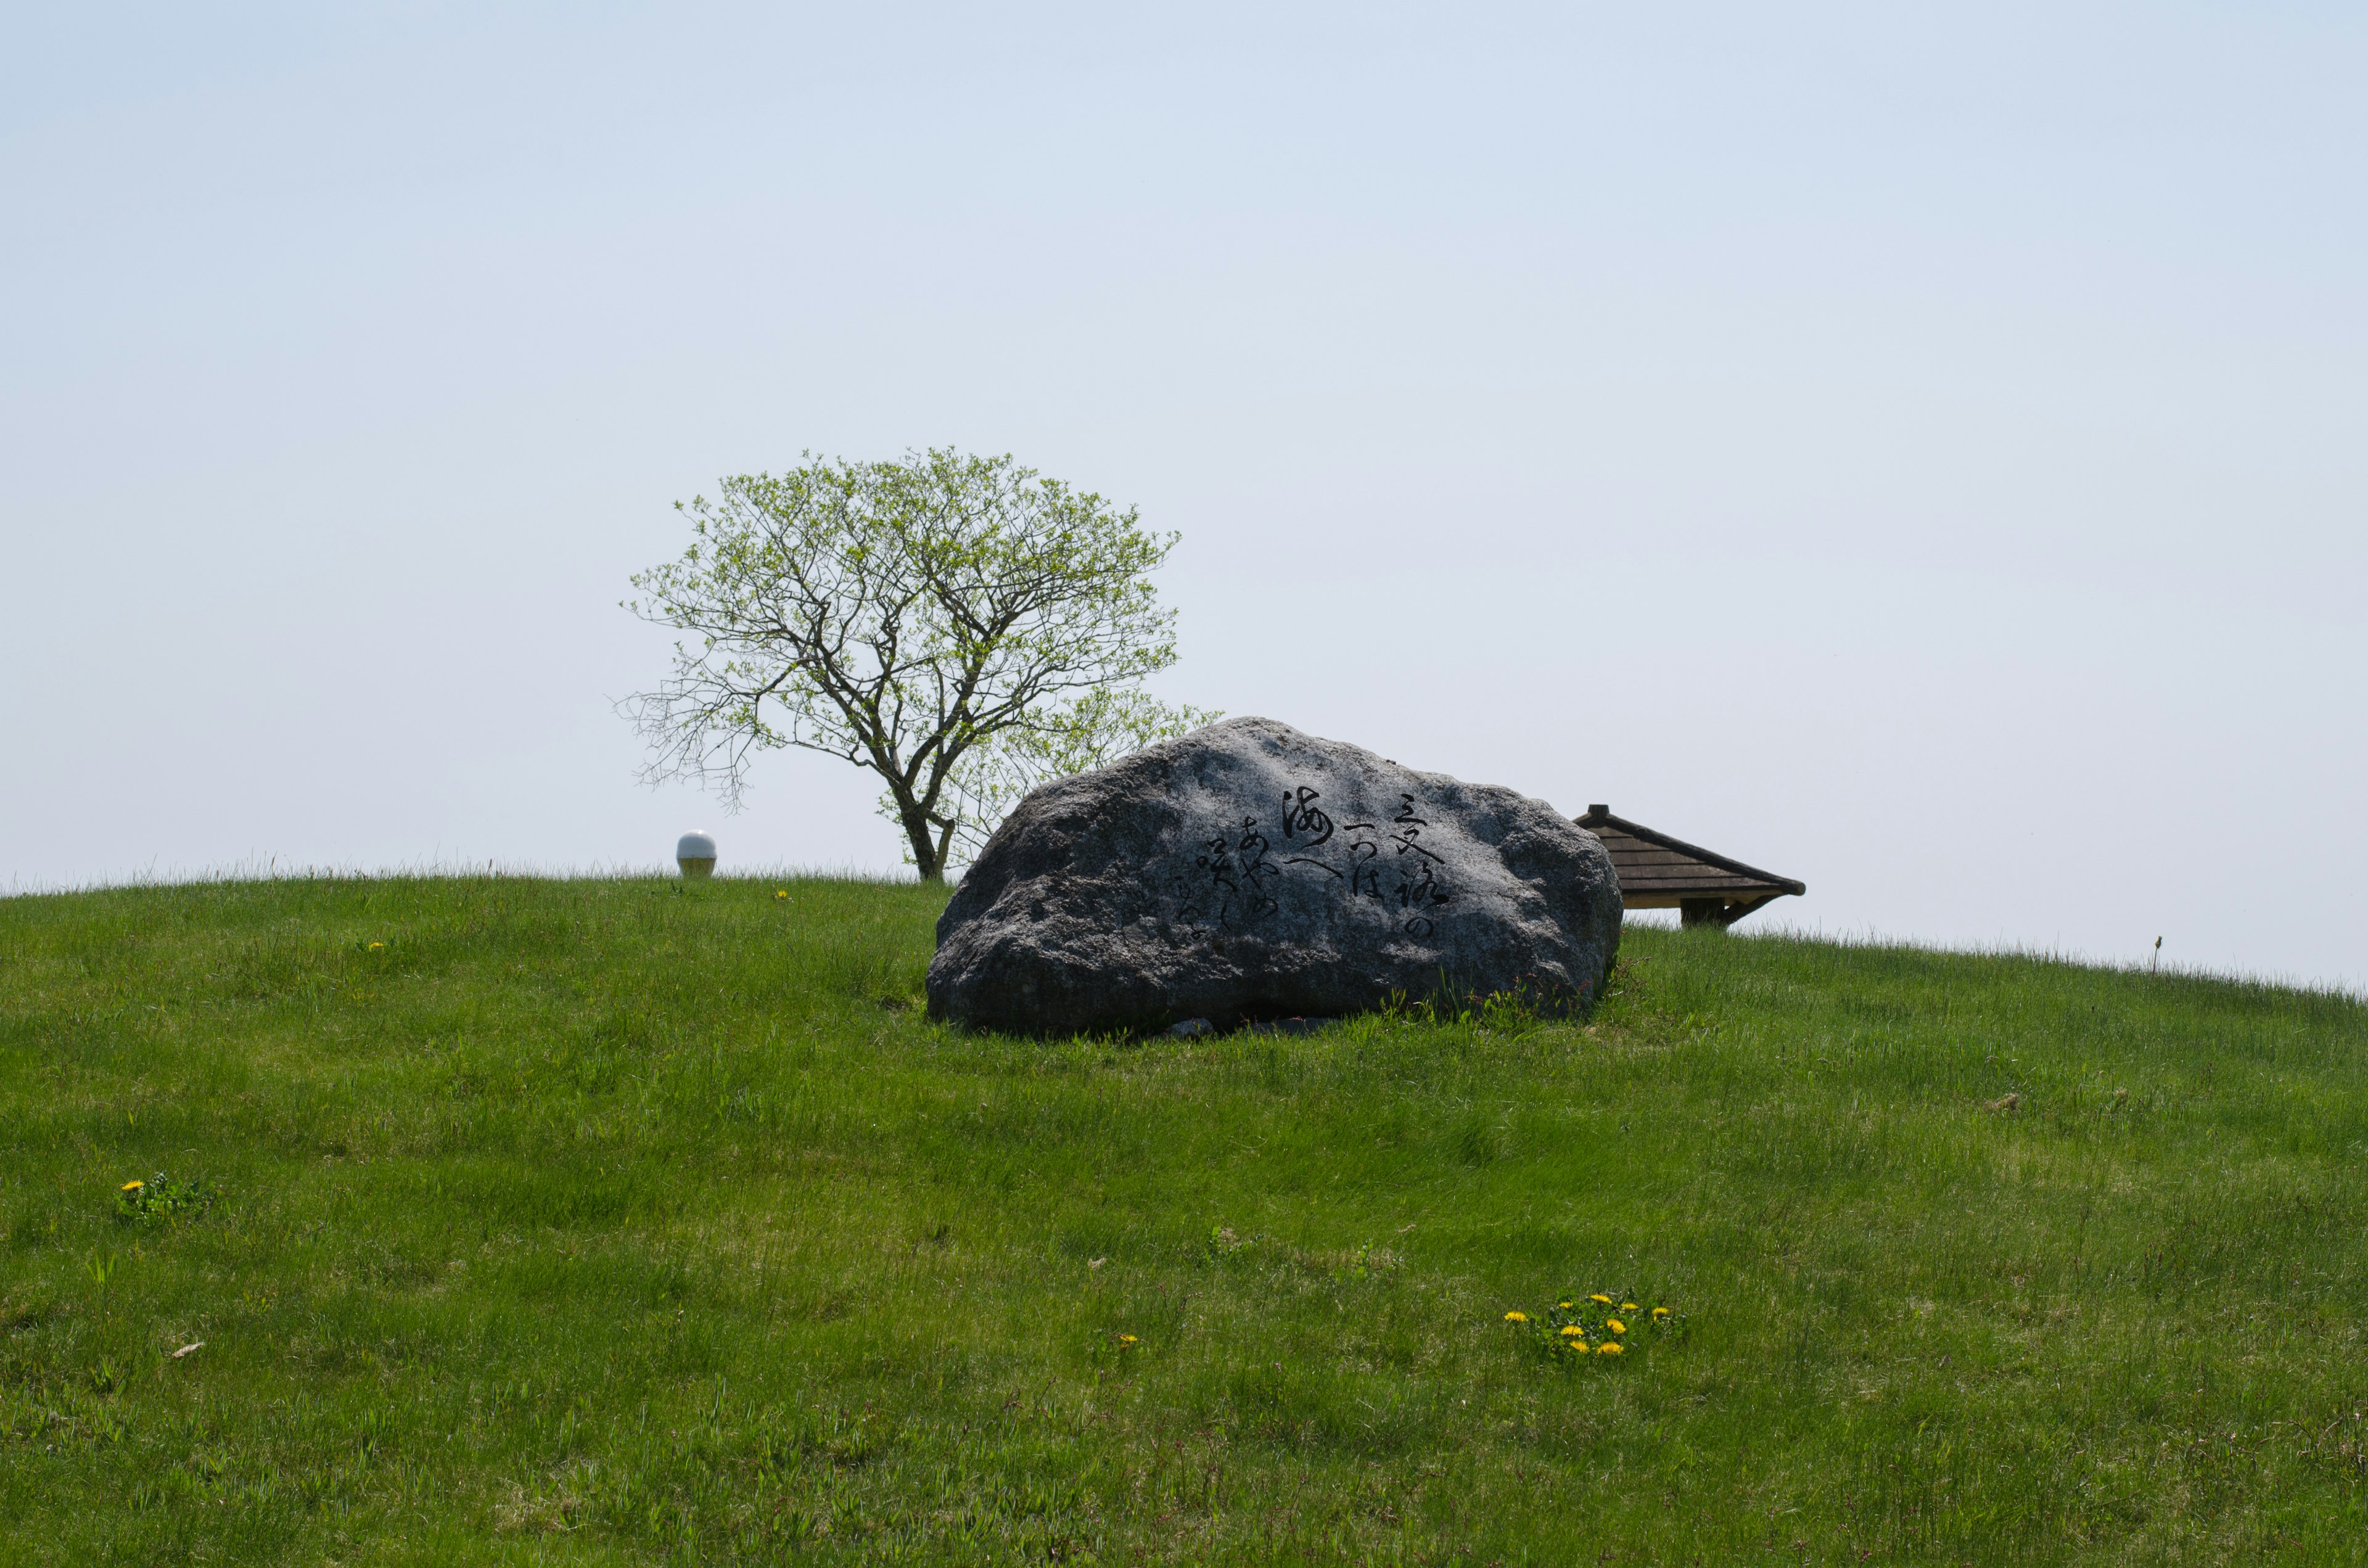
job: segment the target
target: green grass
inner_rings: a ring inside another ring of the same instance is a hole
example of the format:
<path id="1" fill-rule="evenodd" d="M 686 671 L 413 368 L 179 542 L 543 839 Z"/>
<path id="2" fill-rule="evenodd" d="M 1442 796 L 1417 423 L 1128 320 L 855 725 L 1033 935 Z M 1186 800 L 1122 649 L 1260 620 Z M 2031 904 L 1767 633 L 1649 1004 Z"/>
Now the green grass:
<path id="1" fill-rule="evenodd" d="M 939 899 L 928 889 L 810 881 L 789 883 L 418 880 L 226 883 L 6 900 L 0 924 L 0 1561 L 32 1562 L 2168 1562 L 2368 1561 L 2368 1008 L 2328 994 L 1987 957 L 1632 929 L 1612 993 L 1591 1025 L 1355 1020 L 1305 1039 L 1035 1042 L 940 1029 L 916 1008 Z M 1682 1338 L 1575 1368 L 1541 1359 L 1501 1316 L 1599 1288 L 1682 1311 Z M 119 1214 L 118 1185 L 158 1173 L 202 1187 L 198 1205 L 146 1221 Z"/>

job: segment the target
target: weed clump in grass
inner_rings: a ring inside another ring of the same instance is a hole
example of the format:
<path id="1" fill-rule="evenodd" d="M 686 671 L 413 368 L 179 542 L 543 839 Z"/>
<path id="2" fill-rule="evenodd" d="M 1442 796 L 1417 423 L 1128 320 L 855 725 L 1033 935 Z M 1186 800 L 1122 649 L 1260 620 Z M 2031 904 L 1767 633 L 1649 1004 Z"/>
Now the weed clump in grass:
<path id="1" fill-rule="evenodd" d="M 1403 991 L 1392 991 L 1374 1011 L 1377 1019 L 1389 1025 L 1425 1028 L 1477 1028 L 1506 1036 L 1520 1036 L 1553 1022 L 1587 1017 L 1593 1009 L 1596 994 L 1591 987 L 1575 987 L 1531 974 L 1519 977 L 1510 988 L 1486 993 L 1460 988 L 1445 974 L 1429 993 L 1416 996 Z"/>
<path id="2" fill-rule="evenodd" d="M 1670 1340 L 1682 1335 L 1683 1318 L 1670 1307 L 1656 1305 L 1647 1312 L 1637 1301 L 1599 1292 L 1560 1301 L 1537 1317 L 1517 1309 L 1506 1312 L 1502 1320 L 1515 1327 L 1540 1355 L 1566 1364 L 1583 1357 L 1622 1357 L 1630 1346 L 1652 1340 Z"/>
<path id="3" fill-rule="evenodd" d="M 123 1183 L 116 1194 L 116 1216 L 123 1222 L 154 1225 L 167 1222 L 176 1217 L 196 1215 L 211 1205 L 214 1195 L 203 1181 L 175 1178 L 161 1171 L 147 1179 L 136 1178 Z"/>

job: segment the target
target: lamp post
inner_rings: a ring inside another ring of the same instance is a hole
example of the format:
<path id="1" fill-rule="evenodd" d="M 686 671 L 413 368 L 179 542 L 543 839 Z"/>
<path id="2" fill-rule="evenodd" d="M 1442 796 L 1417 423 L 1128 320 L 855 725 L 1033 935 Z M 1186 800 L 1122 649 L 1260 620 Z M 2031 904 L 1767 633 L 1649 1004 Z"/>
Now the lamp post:
<path id="1" fill-rule="evenodd" d="M 704 832 L 695 831 L 681 835 L 677 847 L 677 860 L 685 880 L 703 879 L 712 875 L 716 860 L 717 849 L 714 838 Z"/>

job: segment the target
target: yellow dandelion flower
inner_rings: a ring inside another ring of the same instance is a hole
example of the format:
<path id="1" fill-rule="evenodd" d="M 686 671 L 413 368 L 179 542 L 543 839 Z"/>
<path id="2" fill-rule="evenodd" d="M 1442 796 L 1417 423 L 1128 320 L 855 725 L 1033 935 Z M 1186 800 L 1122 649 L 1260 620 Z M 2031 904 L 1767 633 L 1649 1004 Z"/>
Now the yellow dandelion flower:
<path id="1" fill-rule="evenodd" d="M 1608 1341 L 1596 1346 L 1596 1354 L 1616 1356 L 1622 1353 L 1622 1346 L 1615 1342 Z"/>
<path id="2" fill-rule="evenodd" d="M 382 950 L 385 945 L 382 941 L 372 941 L 368 946 L 368 950 L 375 951 Z"/>
<path id="3" fill-rule="evenodd" d="M 1639 1310 L 1638 1304 L 1631 1301 L 1621 1303 L 1620 1311 L 1633 1312 Z"/>
<path id="4" fill-rule="evenodd" d="M 1121 1345 L 1133 1345 L 1138 1343 L 1137 1336 L 1130 1334 L 1122 1334 L 1118 1336 Z"/>
<path id="5" fill-rule="evenodd" d="M 1504 1321 L 1510 1323 L 1525 1323 L 1529 1321 L 1527 1314 L 1517 1310 L 1509 1311 L 1504 1314 Z"/>
<path id="6" fill-rule="evenodd" d="M 1577 1324 L 1565 1325 L 1559 1330 L 1559 1334 L 1565 1337 L 1584 1335 L 1584 1329 Z"/>
<path id="7" fill-rule="evenodd" d="M 777 900 L 786 900 L 789 895 L 785 890 L 778 890 L 774 895 Z"/>
<path id="8" fill-rule="evenodd" d="M 1573 1301 L 1566 1301 L 1556 1303 L 1559 1310 L 1570 1310 L 1574 1305 Z"/>
<path id="9" fill-rule="evenodd" d="M 1607 1325 L 1613 1334 L 1625 1334 L 1625 1324 L 1618 1318 L 1607 1318 Z"/>
<path id="10" fill-rule="evenodd" d="M 1588 1299 L 1593 1301 L 1608 1306 L 1611 1305 L 1611 1300 L 1609 1296 L 1601 1294 L 1592 1294 Z"/>
<path id="11" fill-rule="evenodd" d="M 142 1180 L 134 1179 L 122 1184 L 120 1191 L 126 1193 L 134 1193 L 143 1189 L 144 1184 Z"/>
<path id="12" fill-rule="evenodd" d="M 1670 1315 L 1670 1310 L 1664 1306 L 1656 1306 L 1652 1311 L 1652 1316 L 1656 1321 L 1667 1318 Z"/>

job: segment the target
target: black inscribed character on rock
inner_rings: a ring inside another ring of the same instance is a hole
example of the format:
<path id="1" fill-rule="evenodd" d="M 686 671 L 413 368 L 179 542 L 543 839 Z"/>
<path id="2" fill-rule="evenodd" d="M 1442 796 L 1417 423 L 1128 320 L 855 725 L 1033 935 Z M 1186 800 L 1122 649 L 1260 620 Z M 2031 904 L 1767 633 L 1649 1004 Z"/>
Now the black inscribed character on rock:
<path id="1" fill-rule="evenodd" d="M 1171 878 L 1171 890 L 1178 901 L 1176 922 L 1203 936 L 1212 926 L 1226 927 L 1241 892 L 1239 876 L 1232 859 L 1232 845 L 1224 835 L 1216 835 L 1201 840 L 1194 863 L 1194 875 Z"/>
<path id="2" fill-rule="evenodd" d="M 1284 795 L 1281 831 L 1286 841 L 1297 840 L 1299 846 L 1312 850 L 1325 844 L 1333 835 L 1334 826 L 1328 815 L 1313 803 L 1321 797 L 1318 790 L 1303 786 Z"/>
<path id="3" fill-rule="evenodd" d="M 1388 840 L 1395 848 L 1397 881 L 1393 892 L 1397 907 L 1407 915 L 1401 928 L 1408 935 L 1424 938 L 1437 929 L 1428 912 L 1452 902 L 1453 894 L 1438 884 L 1437 870 L 1445 864 L 1439 856 L 1420 846 L 1420 831 L 1429 824 L 1417 813 L 1412 794 L 1401 792 L 1401 810 L 1391 819 L 1395 831 Z"/>
<path id="4" fill-rule="evenodd" d="M 1348 824 L 1345 830 L 1352 835 L 1347 848 L 1349 859 L 1348 873 L 1349 891 L 1352 899 L 1369 897 L 1380 902 L 1384 898 L 1381 889 L 1380 846 L 1376 836 L 1379 831 L 1375 824 L 1360 823 Z"/>
<path id="5" fill-rule="evenodd" d="M 1284 794 L 1281 830 L 1287 846 L 1310 852 L 1284 857 L 1283 865 L 1307 867 L 1340 881 L 1343 873 L 1313 852 L 1330 840 L 1336 829 L 1327 813 L 1315 804 L 1321 793 L 1311 787 L 1302 786 Z"/>
<path id="6" fill-rule="evenodd" d="M 1278 911 L 1280 904 L 1272 895 L 1270 884 L 1283 876 L 1281 868 L 1267 860 L 1270 842 L 1258 831 L 1256 818 L 1245 817 L 1242 821 L 1243 832 L 1238 846 L 1247 919 L 1260 919 Z"/>

